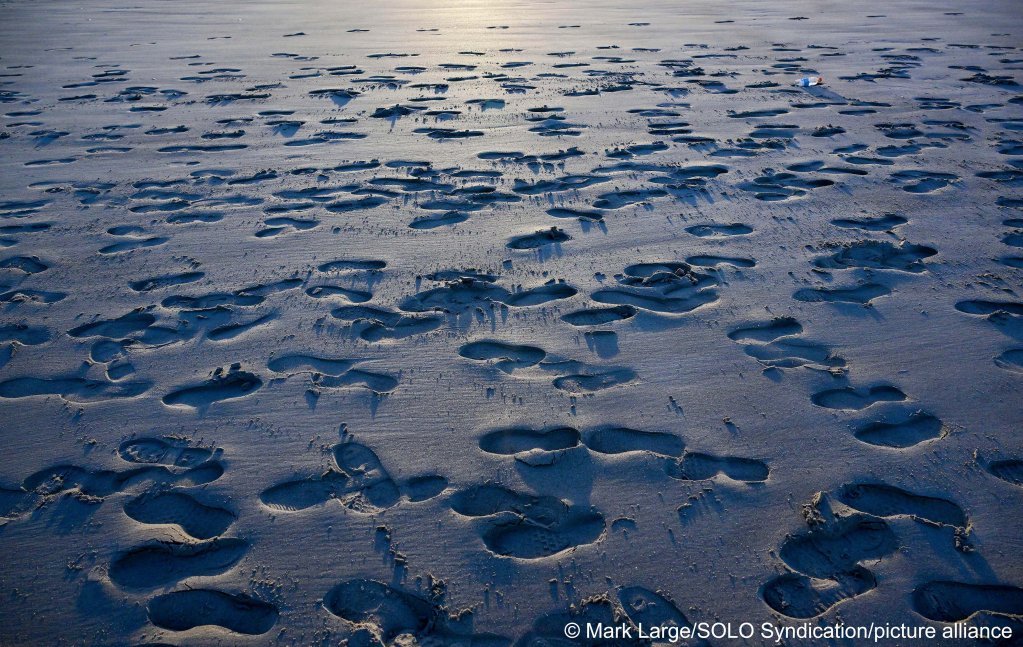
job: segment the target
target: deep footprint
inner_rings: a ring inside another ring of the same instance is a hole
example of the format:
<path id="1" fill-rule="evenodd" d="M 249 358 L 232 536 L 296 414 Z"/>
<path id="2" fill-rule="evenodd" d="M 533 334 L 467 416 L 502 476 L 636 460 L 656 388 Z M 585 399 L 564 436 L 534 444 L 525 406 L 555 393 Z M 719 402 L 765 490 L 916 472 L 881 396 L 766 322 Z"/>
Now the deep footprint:
<path id="1" fill-rule="evenodd" d="M 154 626 L 173 631 L 183 631 L 202 626 L 218 626 L 240 634 L 259 635 L 266 633 L 276 624 L 279 614 L 278 609 L 272 604 L 244 595 L 235 595 L 209 589 L 192 589 L 172 592 L 154 597 L 148 604 L 148 615 Z"/>
<path id="2" fill-rule="evenodd" d="M 119 586 L 127 588 L 153 588 L 193 576 L 208 576 L 224 573 L 240 561 L 249 548 L 249 543 L 237 538 L 225 538 L 199 544 L 173 543 L 159 543 L 138 547 L 122 553 L 111 562 L 109 572 L 110 579 Z"/>
<path id="3" fill-rule="evenodd" d="M 854 436 L 860 441 L 874 445 L 901 449 L 908 448 L 923 442 L 940 438 L 947 434 L 947 430 L 940 419 L 928 413 L 921 411 L 916 411 L 907 416 L 903 415 L 903 420 L 888 422 L 883 420 L 868 423 L 857 428 L 854 432 Z"/>
<path id="4" fill-rule="evenodd" d="M 512 344 L 498 341 L 484 340 L 463 345 L 459 350 L 459 356 L 478 361 L 493 362 L 494 367 L 509 373 L 517 369 L 536 365 L 546 357 L 546 353 L 543 349 L 531 346 Z"/>
<path id="5" fill-rule="evenodd" d="M 631 452 L 647 452 L 667 456 L 681 456 L 684 449 L 684 442 L 677 436 L 668 433 L 650 432 L 618 427 L 609 427 L 588 430 L 583 436 L 583 441 L 588 448 L 601 454 L 619 454 Z"/>
<path id="6" fill-rule="evenodd" d="M 141 523 L 156 525 L 177 525 L 189 535 L 197 539 L 211 539 L 224 533 L 235 521 L 236 515 L 227 509 L 203 504 L 191 496 L 180 492 L 156 492 L 147 493 L 125 503 L 124 511 L 127 516 Z"/>
<path id="7" fill-rule="evenodd" d="M 880 517 L 887 517 L 904 515 L 942 525 L 964 528 L 968 525 L 968 520 L 962 508 L 953 502 L 945 499 L 919 495 L 893 486 L 882 484 L 861 483 L 845 485 L 836 492 L 838 500 L 855 509 Z"/>
<path id="8" fill-rule="evenodd" d="M 217 369 L 209 379 L 196 385 L 182 387 L 175 390 L 162 398 L 165 405 L 172 406 L 184 406 L 199 409 L 204 409 L 217 402 L 240 398 L 250 395 L 259 389 L 263 383 L 259 377 L 251 373 L 233 369 L 226 372 L 222 369 Z"/>
<path id="9" fill-rule="evenodd" d="M 578 430 L 568 427 L 560 427 L 551 429 L 537 430 L 526 428 L 519 428 L 499 429 L 486 433 L 480 438 L 479 445 L 482 450 L 488 453 L 503 455 L 509 455 L 536 450 L 549 451 L 555 451 L 578 446 L 580 441 L 580 435 Z"/>
<path id="10" fill-rule="evenodd" d="M 907 400 L 906 395 L 898 388 L 888 385 L 881 385 L 862 389 L 856 389 L 852 387 L 847 387 L 822 391 L 815 394 L 810 398 L 814 405 L 830 409 L 858 411 L 869 407 L 879 402 L 897 402 Z"/>

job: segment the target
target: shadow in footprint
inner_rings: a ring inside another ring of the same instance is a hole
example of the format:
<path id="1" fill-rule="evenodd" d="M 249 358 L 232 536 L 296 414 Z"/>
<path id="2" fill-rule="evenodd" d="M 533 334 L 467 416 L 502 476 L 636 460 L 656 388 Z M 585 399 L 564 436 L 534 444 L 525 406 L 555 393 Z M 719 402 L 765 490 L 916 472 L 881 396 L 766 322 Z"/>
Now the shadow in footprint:
<path id="1" fill-rule="evenodd" d="M 985 461 L 978 457 L 978 461 L 985 470 L 993 476 L 1014 485 L 1023 487 L 1023 460 L 1019 459 L 1001 459 L 990 461 Z"/>
<path id="2" fill-rule="evenodd" d="M 162 542 L 133 548 L 120 554 L 111 561 L 108 577 L 116 584 L 124 588 L 154 588 L 190 577 L 218 575 L 227 571 L 240 561 L 250 547 L 248 543 L 238 538 L 224 538 L 196 544 L 173 542 Z"/>
<path id="3" fill-rule="evenodd" d="M 720 457 L 702 453 L 686 452 L 681 459 L 665 463 L 665 471 L 670 477 L 680 480 L 709 480 L 721 475 L 735 481 L 750 483 L 756 483 L 766 481 L 770 474 L 770 468 L 763 462 L 755 459 L 735 457 Z"/>
<path id="4" fill-rule="evenodd" d="M 583 442 L 590 450 L 603 454 L 613 455 L 634 452 L 644 452 L 671 457 L 681 456 L 685 448 L 684 441 L 674 434 L 658 432 L 651 432 L 621 427 L 603 427 L 587 430 L 583 436 Z"/>
<path id="5" fill-rule="evenodd" d="M 517 369 L 534 366 L 544 359 L 547 354 L 543 349 L 531 346 L 514 344 L 493 340 L 483 340 L 463 345 L 459 350 L 459 356 L 478 361 L 491 363 L 497 368 L 505 372 L 510 373 Z"/>
<path id="6" fill-rule="evenodd" d="M 220 627 L 236 633 L 248 635 L 259 635 L 267 633 L 276 624 L 279 614 L 277 607 L 269 603 L 243 594 L 237 595 L 209 589 L 189 589 L 159 595 L 151 599 L 147 605 L 150 620 L 157 627 L 173 631 L 186 631 L 195 627 L 210 626 Z"/>
<path id="7" fill-rule="evenodd" d="M 871 445 L 903 449 L 928 441 L 938 439 L 947 435 L 948 430 L 938 417 L 923 411 L 917 411 L 907 414 L 903 409 L 895 413 L 874 421 L 861 425 L 854 430 L 854 435 L 858 440 Z"/>
<path id="8" fill-rule="evenodd" d="M 811 398 L 812 403 L 817 406 L 830 409 L 858 411 L 869 407 L 880 402 L 898 402 L 906 400 L 907 396 L 899 389 L 890 385 L 879 385 L 861 389 L 857 389 L 852 386 L 822 391 L 814 394 Z"/>
<path id="9" fill-rule="evenodd" d="M 218 368 L 212 373 L 210 378 L 200 383 L 176 388 L 161 399 L 165 405 L 190 407 L 202 411 L 206 410 L 212 404 L 223 401 L 240 398 L 250 395 L 259 389 L 263 384 L 262 380 L 254 374 L 240 370 L 240 366 L 234 365 L 228 369 Z"/>
<path id="10" fill-rule="evenodd" d="M 176 525 L 190 536 L 200 540 L 211 539 L 224 533 L 237 518 L 236 514 L 224 508 L 202 504 L 191 495 L 180 492 L 168 492 L 157 491 L 145 493 L 125 503 L 124 510 L 127 516 L 140 523 L 154 525 Z"/>

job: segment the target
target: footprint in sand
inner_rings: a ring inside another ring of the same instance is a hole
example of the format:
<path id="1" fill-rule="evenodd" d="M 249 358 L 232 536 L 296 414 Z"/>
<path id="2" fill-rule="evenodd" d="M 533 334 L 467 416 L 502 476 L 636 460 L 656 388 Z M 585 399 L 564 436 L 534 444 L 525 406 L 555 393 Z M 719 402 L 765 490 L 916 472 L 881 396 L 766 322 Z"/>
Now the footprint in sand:
<path id="1" fill-rule="evenodd" d="M 147 604 L 148 617 L 155 627 L 177 632 L 187 631 L 194 628 L 210 626 L 217 627 L 242 635 L 261 635 L 270 631 L 278 620 L 279 610 L 275 605 L 244 594 L 233 594 L 215 590 L 198 588 L 175 591 L 154 597 Z"/>
<path id="2" fill-rule="evenodd" d="M 461 490 L 452 495 L 450 502 L 452 510 L 463 516 L 483 519 L 481 537 L 488 550 L 497 555 L 529 560 L 549 557 L 577 547 L 595 542 L 602 537 L 605 531 L 604 517 L 594 509 L 576 506 L 554 497 L 521 493 L 493 484 L 484 484 Z"/>
<path id="3" fill-rule="evenodd" d="M 447 488 L 447 479 L 438 475 L 427 475 L 416 477 L 400 484 L 393 480 L 375 453 L 364 445 L 345 439 L 333 448 L 332 454 L 334 465 L 322 473 L 299 479 L 280 483 L 264 490 L 260 495 L 261 502 L 270 509 L 281 512 L 296 512 L 335 501 L 351 511 L 367 514 L 377 512 L 399 504 L 403 496 L 413 502 L 424 501 L 438 495 Z"/>

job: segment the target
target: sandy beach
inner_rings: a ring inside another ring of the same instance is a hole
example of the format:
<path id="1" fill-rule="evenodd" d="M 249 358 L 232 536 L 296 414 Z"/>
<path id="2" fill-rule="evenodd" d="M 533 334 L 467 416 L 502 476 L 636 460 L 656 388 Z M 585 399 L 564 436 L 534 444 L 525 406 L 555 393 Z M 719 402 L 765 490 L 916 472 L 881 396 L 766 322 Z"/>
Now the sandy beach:
<path id="1" fill-rule="evenodd" d="M 773 645 L 761 628 L 905 626 L 936 631 L 929 641 L 885 637 L 877 645 L 1023 645 L 1023 13 L 1016 2 L 539 2 L 438 1 L 222 3 L 9 0 L 0 10 L 0 645 L 329 645 L 368 646 Z M 658 639 L 638 629 L 710 627 L 756 627 L 754 635 Z M 784 645 L 860 645 L 872 641 L 790 635 Z M 617 628 L 615 637 L 585 635 L 596 626 Z"/>

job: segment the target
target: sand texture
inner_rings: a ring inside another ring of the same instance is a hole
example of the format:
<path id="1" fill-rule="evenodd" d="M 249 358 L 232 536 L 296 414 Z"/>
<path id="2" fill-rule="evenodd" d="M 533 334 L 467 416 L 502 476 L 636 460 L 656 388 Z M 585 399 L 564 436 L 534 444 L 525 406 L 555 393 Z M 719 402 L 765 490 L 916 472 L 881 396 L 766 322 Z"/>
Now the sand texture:
<path id="1" fill-rule="evenodd" d="M 567 641 L 564 624 L 832 623 L 1023 628 L 1023 12 L 1018 2 L 730 2 L 350 1 L 286 2 L 11 1 L 0 4 L 0 645 L 239 645 L 460 646 L 649 645 L 641 639 Z M 768 645 L 760 639 L 689 641 L 691 645 Z M 797 78 L 821 75 L 823 86 L 795 87 Z"/>

